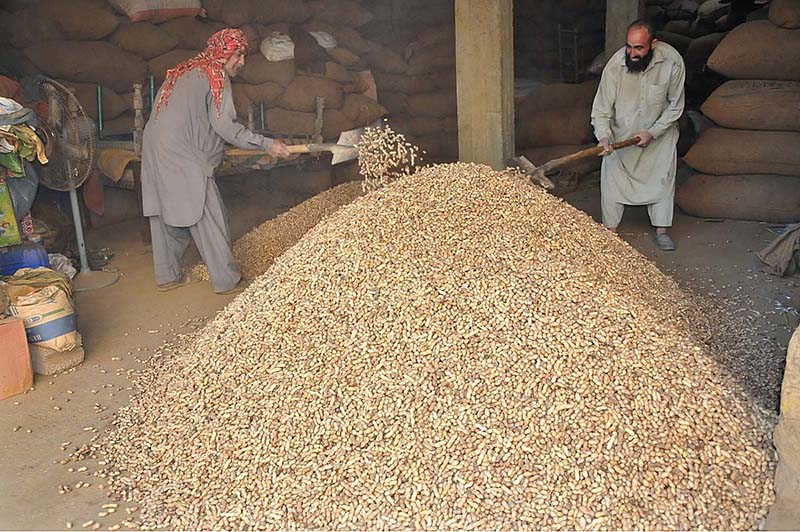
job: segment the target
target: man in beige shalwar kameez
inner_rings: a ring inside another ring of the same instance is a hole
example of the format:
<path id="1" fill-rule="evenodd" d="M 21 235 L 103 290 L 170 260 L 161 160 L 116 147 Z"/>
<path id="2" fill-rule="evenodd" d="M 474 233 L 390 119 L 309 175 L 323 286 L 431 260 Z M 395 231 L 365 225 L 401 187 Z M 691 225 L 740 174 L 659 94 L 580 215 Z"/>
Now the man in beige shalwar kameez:
<path id="1" fill-rule="evenodd" d="M 647 205 L 651 222 L 656 228 L 656 245 L 665 252 L 675 249 L 666 229 L 672 225 L 677 157 L 676 145 L 679 137 L 677 122 L 684 110 L 685 66 L 680 54 L 669 45 L 654 38 L 652 26 L 642 21 L 636 21 L 629 27 L 625 46 L 612 56 L 605 67 L 592 109 L 592 124 L 600 146 L 605 147 L 601 173 L 602 220 L 605 227 L 616 232 L 626 205 Z M 637 146 L 614 151 L 609 144 L 639 135 L 640 141 Z"/>

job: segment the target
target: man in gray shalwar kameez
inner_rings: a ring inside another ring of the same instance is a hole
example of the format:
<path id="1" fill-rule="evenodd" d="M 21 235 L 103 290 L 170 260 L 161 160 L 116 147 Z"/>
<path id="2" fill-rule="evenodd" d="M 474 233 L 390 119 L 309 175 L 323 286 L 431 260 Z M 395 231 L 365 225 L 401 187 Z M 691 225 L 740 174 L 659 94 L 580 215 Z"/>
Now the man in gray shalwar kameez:
<path id="1" fill-rule="evenodd" d="M 605 67 L 592 109 L 592 124 L 597 138 L 605 149 L 601 172 L 601 197 L 603 225 L 615 233 L 622 218 L 625 205 L 647 205 L 651 222 L 656 228 L 656 244 L 664 251 L 674 250 L 674 245 L 666 230 L 672 225 L 677 157 L 676 147 L 679 135 L 677 122 L 684 110 L 685 66 L 680 54 L 669 45 L 654 38 L 652 26 L 642 21 L 636 21 L 628 28 L 625 46 L 612 56 Z M 609 145 L 636 136 L 641 137 L 638 146 L 615 151 Z"/>
<path id="2" fill-rule="evenodd" d="M 236 75 L 243 64 L 247 49 L 247 39 L 240 30 L 224 29 L 209 38 L 207 48 L 197 56 L 169 71 L 156 99 L 157 106 L 144 130 L 141 176 L 144 214 L 150 221 L 156 282 L 160 290 L 168 290 L 186 284 L 181 275 L 180 260 L 193 239 L 208 268 L 214 292 L 221 293 L 232 291 L 242 278 L 233 256 L 226 212 L 213 176 L 214 169 L 222 160 L 225 141 L 242 149 L 265 150 L 275 157 L 289 157 L 289 152 L 282 142 L 252 132 L 235 122 L 236 114 L 233 102 L 230 78 Z"/>

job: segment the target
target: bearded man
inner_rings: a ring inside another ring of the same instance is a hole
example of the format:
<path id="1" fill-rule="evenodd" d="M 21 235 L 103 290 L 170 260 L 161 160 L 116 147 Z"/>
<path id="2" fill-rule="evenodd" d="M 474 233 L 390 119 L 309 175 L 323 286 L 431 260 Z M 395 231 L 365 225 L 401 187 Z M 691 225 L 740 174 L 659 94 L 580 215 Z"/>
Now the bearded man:
<path id="1" fill-rule="evenodd" d="M 144 130 L 141 177 L 144 215 L 149 216 L 156 283 L 160 291 L 169 290 L 188 283 L 181 275 L 181 258 L 193 239 L 208 268 L 213 289 L 218 293 L 227 293 L 236 289 L 241 277 L 233 256 L 226 212 L 213 176 L 214 170 L 222 160 L 225 142 L 243 149 L 268 151 L 274 157 L 289 157 L 288 149 L 280 140 L 268 138 L 253 132 L 236 122 L 230 78 L 235 77 L 244 64 L 248 45 L 244 33 L 237 29 L 224 29 L 209 37 L 205 51 L 169 70 L 156 98 L 157 103 Z"/>
<path id="2" fill-rule="evenodd" d="M 628 27 L 625 46 L 612 55 L 605 68 L 593 104 L 591 116 L 595 134 L 604 150 L 601 172 L 601 190 L 602 220 L 605 227 L 616 232 L 626 205 L 646 205 L 652 225 L 656 227 L 655 241 L 660 250 L 669 251 L 676 249 L 666 230 L 672 226 L 679 131 L 677 122 L 683 112 L 685 97 L 685 66 L 680 54 L 671 46 L 655 39 L 653 27 L 648 23 L 639 19 Z M 614 151 L 610 144 L 636 136 L 640 138 L 637 147 Z"/>

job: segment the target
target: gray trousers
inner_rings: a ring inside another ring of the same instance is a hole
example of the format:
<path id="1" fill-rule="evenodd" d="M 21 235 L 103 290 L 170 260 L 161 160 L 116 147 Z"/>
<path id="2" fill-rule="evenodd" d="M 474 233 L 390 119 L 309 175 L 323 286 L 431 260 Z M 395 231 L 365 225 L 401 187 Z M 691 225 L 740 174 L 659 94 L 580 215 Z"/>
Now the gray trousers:
<path id="1" fill-rule="evenodd" d="M 239 270 L 232 253 L 230 234 L 225 209 L 214 179 L 208 179 L 206 198 L 202 217 L 196 224 L 188 227 L 175 227 L 166 224 L 160 216 L 149 216 L 152 241 L 152 248 L 156 283 L 160 285 L 178 281 L 181 277 L 181 259 L 193 239 L 204 262 L 208 267 L 213 290 L 218 293 L 227 291 L 235 287 L 241 277 Z"/>

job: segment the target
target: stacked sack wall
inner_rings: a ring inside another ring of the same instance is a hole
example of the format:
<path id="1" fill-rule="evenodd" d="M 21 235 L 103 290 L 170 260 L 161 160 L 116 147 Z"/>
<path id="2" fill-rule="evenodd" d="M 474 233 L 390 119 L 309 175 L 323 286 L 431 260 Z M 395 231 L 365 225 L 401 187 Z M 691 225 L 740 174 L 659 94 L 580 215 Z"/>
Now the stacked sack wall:
<path id="1" fill-rule="evenodd" d="M 89 116 L 97 117 L 93 85 L 103 85 L 105 133 L 129 133 L 133 128 L 132 92 L 134 82 L 147 86 L 147 77 L 153 75 L 157 87 L 163 82 L 167 70 L 199 53 L 209 36 L 223 27 L 240 27 L 247 37 L 250 47 L 245 66 L 233 81 L 234 101 L 240 120 L 245 121 L 250 105 L 266 104 L 266 127 L 273 132 L 307 136 L 315 133 L 315 96 L 325 97 L 325 118 L 330 120 L 322 130 L 326 140 L 335 139 L 341 131 L 364 125 L 387 112 L 376 100 L 369 98 L 371 81 L 358 73 L 375 68 L 370 63 L 393 60 L 381 43 L 364 38 L 358 28 L 374 20 L 374 15 L 361 3 L 351 0 L 304 1 L 300 0 L 179 0 L 154 2 L 146 0 L 46 0 L 18 1 L 6 0 L 0 3 L 0 32 L 3 36 L 0 70 L 16 78 L 40 73 L 57 79 L 74 90 Z M 262 43 L 277 32 L 290 36 L 294 46 L 293 58 L 278 61 L 266 59 Z M 326 32 L 318 38 L 308 32 Z M 325 38 L 326 48 L 317 42 Z M 170 13 L 186 15 L 171 18 Z M 405 73 L 405 59 L 400 59 Z"/>
<path id="2" fill-rule="evenodd" d="M 690 214 L 703 217 L 719 217 L 780 223 L 797 221 L 800 217 L 800 131 L 798 124 L 800 104 L 800 29 L 795 27 L 794 21 L 800 19 L 800 3 L 775 2 L 769 9 L 767 19 L 750 21 L 736 27 L 721 41 L 707 61 L 707 67 L 730 79 L 714 91 L 702 106 L 702 112 L 718 126 L 705 131 L 684 159 L 696 172 L 677 192 L 677 205 Z"/>

